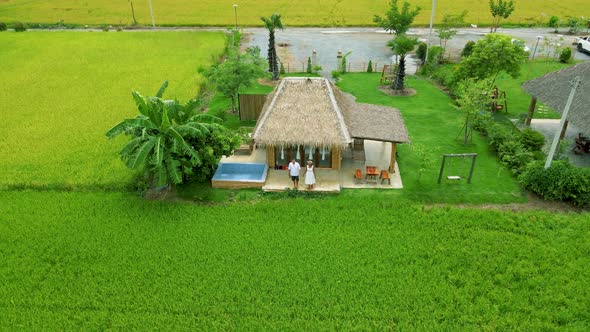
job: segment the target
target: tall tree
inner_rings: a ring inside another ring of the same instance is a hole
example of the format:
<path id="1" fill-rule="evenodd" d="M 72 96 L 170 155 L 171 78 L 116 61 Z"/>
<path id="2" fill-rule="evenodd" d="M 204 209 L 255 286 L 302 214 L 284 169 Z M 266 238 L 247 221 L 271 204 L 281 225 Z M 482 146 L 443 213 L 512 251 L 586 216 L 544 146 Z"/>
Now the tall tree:
<path id="1" fill-rule="evenodd" d="M 456 77 L 459 80 L 470 78 L 483 79 L 490 77 L 492 78 L 491 84 L 493 84 L 501 71 L 505 72 L 515 78 L 519 75 L 521 66 L 527 58 L 527 54 L 523 48 L 516 43 L 512 44 L 512 37 L 498 34 L 488 34 L 474 45 L 471 54 L 467 57 L 462 59 L 459 65 L 459 70 Z"/>
<path id="2" fill-rule="evenodd" d="M 405 70 L 405 59 L 406 55 L 414 49 L 418 43 L 418 39 L 410 37 L 404 34 L 398 34 L 395 38 L 389 41 L 387 45 L 391 48 L 393 52 L 399 56 L 399 63 L 397 72 L 396 77 L 392 86 L 394 90 L 404 90 Z"/>
<path id="3" fill-rule="evenodd" d="M 398 0 L 391 0 L 389 10 L 385 14 L 385 18 L 375 14 L 373 21 L 386 31 L 397 35 L 406 33 L 417 15 L 420 11 L 422 9 L 418 6 L 411 10 L 409 2 L 404 1 L 400 12 L 398 5 Z"/>
<path id="4" fill-rule="evenodd" d="M 457 99 L 455 100 L 456 104 L 453 106 L 465 114 L 465 120 L 463 128 L 463 143 L 467 144 L 472 132 L 473 123 L 477 118 L 479 116 L 489 116 L 489 112 L 481 112 L 489 108 L 491 88 L 491 79 L 489 78 L 481 80 L 473 78 L 469 78 L 458 83 L 455 92 Z"/>
<path id="5" fill-rule="evenodd" d="M 466 15 L 469 11 L 465 10 L 460 14 L 448 14 L 443 17 L 442 21 L 437 30 L 437 35 L 440 41 L 440 46 L 446 49 L 447 44 L 449 40 L 453 38 L 457 33 L 456 28 L 460 26 L 464 25 Z"/>
<path id="6" fill-rule="evenodd" d="M 264 60 L 260 56 L 260 49 L 257 47 L 249 47 L 243 55 L 236 50 L 231 50 L 226 60 L 222 63 L 204 72 L 210 82 L 214 83 L 217 91 L 230 98 L 232 106 L 232 111 L 236 113 L 236 107 L 239 89 L 249 86 L 258 78 L 264 75 Z"/>
<path id="7" fill-rule="evenodd" d="M 140 114 L 132 119 L 126 119 L 113 127 L 105 135 L 111 139 L 123 134 L 132 138 L 123 148 L 120 153 L 122 159 L 129 168 L 142 170 L 146 171 L 151 179 L 155 180 L 158 186 L 182 183 L 185 175 L 193 173 L 194 169 L 202 164 L 202 155 L 186 141 L 192 137 L 205 137 L 213 130 L 221 127 L 219 119 L 205 114 L 194 114 L 194 108 L 196 101 L 192 100 L 184 105 L 175 100 L 163 100 L 162 96 L 167 86 L 167 80 L 154 97 L 146 97 L 135 91 L 132 95 Z"/>
<path id="8" fill-rule="evenodd" d="M 490 32 L 496 32 L 499 25 L 501 19 L 505 19 L 509 17 L 515 9 L 513 0 L 506 1 L 504 0 L 489 0 L 490 11 L 493 17 L 492 24 L 490 28 Z"/>
<path id="9" fill-rule="evenodd" d="M 278 80 L 279 76 L 279 72 L 278 61 L 275 44 L 275 30 L 278 29 L 284 30 L 284 27 L 281 20 L 281 15 L 276 13 L 268 17 L 260 17 L 264 24 L 265 28 L 267 28 L 269 32 L 268 57 L 267 56 L 269 68 L 268 71 L 272 73 L 272 80 Z"/>

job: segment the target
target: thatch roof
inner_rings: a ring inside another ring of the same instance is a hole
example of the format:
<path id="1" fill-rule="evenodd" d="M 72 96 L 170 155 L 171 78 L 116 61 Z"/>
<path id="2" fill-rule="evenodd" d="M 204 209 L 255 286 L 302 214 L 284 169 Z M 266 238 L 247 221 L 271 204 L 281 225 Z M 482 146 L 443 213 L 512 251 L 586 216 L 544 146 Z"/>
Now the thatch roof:
<path id="1" fill-rule="evenodd" d="M 269 95 L 262 111 L 253 135 L 254 140 L 259 144 L 272 146 L 301 144 L 315 146 L 339 146 L 344 147 L 351 143 L 353 138 L 360 138 L 399 143 L 405 143 L 409 141 L 407 131 L 399 111 L 388 107 L 365 104 L 357 104 L 352 96 L 343 93 L 325 78 L 293 78 L 284 78 L 275 91 Z"/>
<path id="2" fill-rule="evenodd" d="M 337 101 L 344 113 L 344 117 L 352 137 L 357 138 L 398 143 L 408 143 L 410 142 L 406 127 L 400 111 L 394 108 L 378 105 L 359 103 L 355 103 L 355 97 L 347 93 L 341 92 L 338 88 L 334 88 L 334 93 Z"/>
<path id="3" fill-rule="evenodd" d="M 578 128 L 586 133 L 590 133 L 590 62 L 585 62 L 574 66 L 550 73 L 538 78 L 525 82 L 522 86 L 525 91 L 559 113 L 563 112 L 572 87 L 572 83 L 575 77 L 580 76 L 581 82 L 576 91 L 568 116 L 567 120 Z"/>
<path id="4" fill-rule="evenodd" d="M 295 145 L 302 144 L 314 146 L 345 146 L 352 141 L 340 110 L 334 99 L 329 82 L 322 78 L 285 78 L 281 82 L 274 93 L 268 97 L 253 135 L 254 140 L 258 143 L 264 145 Z"/>

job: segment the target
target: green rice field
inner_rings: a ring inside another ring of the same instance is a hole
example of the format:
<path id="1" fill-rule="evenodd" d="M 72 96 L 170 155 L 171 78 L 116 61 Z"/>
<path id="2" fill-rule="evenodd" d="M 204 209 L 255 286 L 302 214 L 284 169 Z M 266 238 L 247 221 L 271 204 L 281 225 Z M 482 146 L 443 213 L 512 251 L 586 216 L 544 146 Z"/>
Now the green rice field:
<path id="1" fill-rule="evenodd" d="M 300 0 L 295 3 L 288 1 L 256 0 L 233 1 L 225 0 L 205 0 L 201 1 L 181 0 L 153 0 L 152 4 L 156 25 L 178 25 L 225 26 L 234 25 L 237 17 L 238 24 L 242 26 L 261 26 L 260 16 L 268 16 L 275 12 L 283 15 L 285 24 L 292 26 L 362 26 L 373 25 L 372 19 L 375 14 L 383 15 L 388 5 L 389 0 Z M 1 0 L 0 5 L 0 21 L 12 22 L 17 20 L 27 22 L 56 24 L 62 20 L 64 24 L 101 24 L 124 25 L 133 23 L 129 1 L 102 0 L 81 2 L 73 0 Z M 516 9 L 506 22 L 517 24 L 527 24 L 539 21 L 546 25 L 550 16 L 555 15 L 565 20 L 567 16 L 590 17 L 590 11 L 585 0 L 566 0 L 562 1 L 542 0 L 518 0 L 516 4 Z M 467 9 L 469 13 L 466 19 L 467 24 L 490 25 L 491 19 L 487 1 L 469 0 L 459 0 L 450 2 L 438 2 L 435 19 L 437 23 L 446 14 L 457 14 Z M 414 23 L 420 25 L 428 25 L 432 0 L 411 0 L 411 4 L 423 8 Z M 148 1 L 134 1 L 135 15 L 140 24 L 151 25 Z M 239 4 L 235 13 L 233 4 Z"/>
<path id="2" fill-rule="evenodd" d="M 118 154 L 125 138 L 109 141 L 103 133 L 123 119 L 138 114 L 131 96 L 132 89 L 148 95 L 155 93 L 165 79 L 171 81 L 165 97 L 177 98 L 183 102 L 197 94 L 202 78 L 197 72 L 198 68 L 210 64 L 224 51 L 225 39 L 223 33 L 181 32 L 36 32 L 21 34 L 10 32 L 0 34 L 0 72 L 2 111 L 0 150 L 4 154 L 0 164 L 0 187 L 61 188 L 120 188 L 128 183 L 132 174 L 119 159 Z"/>
<path id="3" fill-rule="evenodd" d="M 149 330 L 153 329 L 256 330 L 585 330 L 590 324 L 590 226 L 586 215 L 534 212 L 518 213 L 417 205 L 409 201 L 337 196 L 309 200 L 297 199 L 275 200 L 262 197 L 256 201 L 209 205 L 147 201 L 124 193 L 101 193 L 6 191 L 0 193 L 0 330 Z"/>

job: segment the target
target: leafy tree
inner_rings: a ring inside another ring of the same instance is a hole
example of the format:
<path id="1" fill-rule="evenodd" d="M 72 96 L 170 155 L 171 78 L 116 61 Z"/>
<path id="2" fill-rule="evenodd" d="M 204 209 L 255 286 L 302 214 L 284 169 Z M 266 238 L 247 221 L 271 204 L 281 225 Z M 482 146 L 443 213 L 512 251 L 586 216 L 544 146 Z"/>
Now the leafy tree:
<path id="1" fill-rule="evenodd" d="M 446 49 L 448 41 L 454 37 L 457 33 L 456 28 L 460 26 L 464 25 L 466 16 L 468 12 L 466 10 L 459 14 L 448 14 L 444 16 L 442 21 L 437 30 L 437 35 L 440 41 L 440 46 Z"/>
<path id="2" fill-rule="evenodd" d="M 405 59 L 406 55 L 414 49 L 418 43 L 418 39 L 410 37 L 404 34 L 399 34 L 393 39 L 389 41 L 387 45 L 391 48 L 393 52 L 399 56 L 399 63 L 397 73 L 392 88 L 395 90 L 404 90 L 405 70 Z"/>
<path id="3" fill-rule="evenodd" d="M 256 79 L 264 74 L 264 61 L 260 56 L 260 49 L 257 47 L 249 47 L 244 55 L 235 50 L 231 50 L 226 60 L 222 63 L 204 72 L 210 81 L 216 86 L 216 90 L 231 99 L 232 108 L 232 112 L 236 112 L 236 108 L 238 93 L 240 89 L 251 85 Z"/>
<path id="4" fill-rule="evenodd" d="M 499 25 L 501 19 L 505 19 L 509 17 L 515 9 L 513 0 L 506 1 L 504 0 L 489 0 L 490 11 L 493 17 L 492 21 L 492 25 L 490 28 L 490 32 L 496 32 Z"/>
<path id="5" fill-rule="evenodd" d="M 554 32 L 557 33 L 558 33 L 560 19 L 556 16 L 551 16 L 548 23 L 548 26 L 554 28 Z"/>
<path id="6" fill-rule="evenodd" d="M 190 100 L 185 106 L 174 100 L 165 100 L 161 98 L 168 84 L 166 80 L 154 97 L 146 97 L 135 91 L 131 93 L 140 113 L 134 119 L 126 119 L 116 125 L 107 132 L 106 136 L 111 139 L 123 134 L 128 135 L 132 138 L 123 148 L 120 153 L 122 159 L 129 168 L 144 170 L 152 180 L 156 180 L 157 186 L 182 183 L 185 175 L 192 174 L 196 168 L 203 164 L 203 158 L 207 156 L 197 150 L 189 143 L 188 139 L 206 137 L 213 130 L 221 128 L 217 118 L 204 114 L 194 114 L 196 100 Z"/>
<path id="7" fill-rule="evenodd" d="M 397 35 L 404 34 L 408 31 L 411 24 L 420 11 L 421 7 L 416 7 L 411 10 L 408 2 L 404 1 L 401 10 L 399 9 L 397 0 L 391 0 L 389 10 L 385 14 L 385 18 L 375 14 L 373 21 L 386 31 Z"/>
<path id="8" fill-rule="evenodd" d="M 312 58 L 308 57 L 307 62 L 307 67 L 306 72 L 309 74 L 313 73 L 312 72 L 312 66 L 311 59 Z"/>
<path id="9" fill-rule="evenodd" d="M 458 83 L 455 92 L 457 98 L 454 107 L 465 114 L 465 120 L 463 128 L 463 143 L 466 145 L 472 133 L 473 123 L 478 116 L 487 116 L 488 112 L 481 112 L 488 108 L 487 107 L 490 101 L 491 80 L 489 79 L 478 80 L 473 78 L 469 78 Z"/>
<path id="10" fill-rule="evenodd" d="M 269 32 L 268 57 L 267 57 L 269 69 L 268 67 L 268 71 L 272 73 L 272 80 L 278 80 L 279 76 L 278 61 L 275 44 L 275 30 L 278 29 L 284 30 L 284 27 L 281 20 L 281 15 L 276 13 L 268 17 L 260 17 L 264 24 L 265 28 L 267 28 Z"/>
<path id="11" fill-rule="evenodd" d="M 367 68 L 366 72 L 368 73 L 372 73 L 373 71 L 373 67 L 372 60 L 369 60 L 367 67 Z"/>
<path id="12" fill-rule="evenodd" d="M 474 45 L 471 55 L 462 59 L 459 66 L 458 79 L 475 78 L 482 79 L 492 77 L 492 85 L 499 73 L 503 71 L 515 78 L 519 75 L 521 66 L 527 58 L 527 54 L 521 46 L 512 43 L 510 36 L 495 34 L 488 34 Z"/>

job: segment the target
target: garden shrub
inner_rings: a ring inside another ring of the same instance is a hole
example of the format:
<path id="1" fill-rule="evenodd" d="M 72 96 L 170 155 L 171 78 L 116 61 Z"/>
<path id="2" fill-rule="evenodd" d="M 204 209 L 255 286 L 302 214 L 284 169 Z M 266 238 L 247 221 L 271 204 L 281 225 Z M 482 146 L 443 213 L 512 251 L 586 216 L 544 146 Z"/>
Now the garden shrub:
<path id="1" fill-rule="evenodd" d="M 514 140 L 506 140 L 498 146 L 498 155 L 500 162 L 513 172 L 515 174 L 520 174 L 525 171 L 526 167 L 530 163 L 534 160 L 534 154 L 525 147 L 520 141 Z"/>
<path id="2" fill-rule="evenodd" d="M 558 200 L 571 202 L 577 206 L 586 206 L 590 205 L 590 169 L 586 168 L 578 168 L 570 164 L 566 161 L 554 161 L 548 169 L 545 170 L 543 161 L 538 161 L 529 165 L 526 170 L 518 178 L 521 183 L 529 190 L 536 193 L 546 200 Z"/>
<path id="3" fill-rule="evenodd" d="M 313 73 L 312 72 L 312 66 L 311 59 L 312 58 L 308 57 L 307 62 L 307 67 L 306 72 L 309 74 Z"/>
<path id="4" fill-rule="evenodd" d="M 572 56 L 572 53 L 571 48 L 567 47 L 566 47 L 561 50 L 559 58 L 560 62 L 564 63 L 568 63 Z"/>
<path id="5" fill-rule="evenodd" d="M 473 48 L 475 45 L 475 41 L 468 41 L 465 45 L 461 53 L 461 57 L 466 57 L 470 56 L 473 50 Z"/>
<path id="6" fill-rule="evenodd" d="M 434 70 L 434 64 L 428 63 L 424 66 L 425 70 L 425 73 L 429 71 L 427 68 L 431 69 L 433 73 L 432 74 L 432 78 L 434 79 L 442 85 L 452 90 L 455 84 L 456 80 L 455 75 L 456 77 L 456 65 L 450 66 L 440 66 Z"/>
<path id="7" fill-rule="evenodd" d="M 489 126 L 487 131 L 488 141 L 489 145 L 495 150 L 498 151 L 500 146 L 507 141 L 515 140 L 516 136 L 513 131 L 509 129 L 506 125 L 499 123 L 494 123 Z"/>
<path id="8" fill-rule="evenodd" d="M 368 73 L 372 73 L 373 71 L 373 65 L 371 60 L 369 60 L 366 72 Z"/>
<path id="9" fill-rule="evenodd" d="M 27 30 L 27 28 L 25 24 L 21 22 L 15 22 L 14 24 L 14 28 L 15 32 L 23 32 Z"/>
<path id="10" fill-rule="evenodd" d="M 421 62 L 423 64 L 425 63 L 427 50 L 427 44 L 424 42 L 420 42 L 416 50 L 416 55 L 417 57 Z"/>
<path id="11" fill-rule="evenodd" d="M 7 26 L 6 23 L 2 22 L 0 22 L 0 31 L 5 31 L 7 30 Z"/>
<path id="12" fill-rule="evenodd" d="M 341 72 L 337 70 L 333 70 L 331 73 L 333 79 L 336 81 L 340 80 L 341 76 Z"/>
<path id="13" fill-rule="evenodd" d="M 521 132 L 521 137 L 520 141 L 521 141 L 523 145 L 531 151 L 540 151 L 545 143 L 545 137 L 540 133 L 536 131 L 529 128 L 527 128 Z"/>

